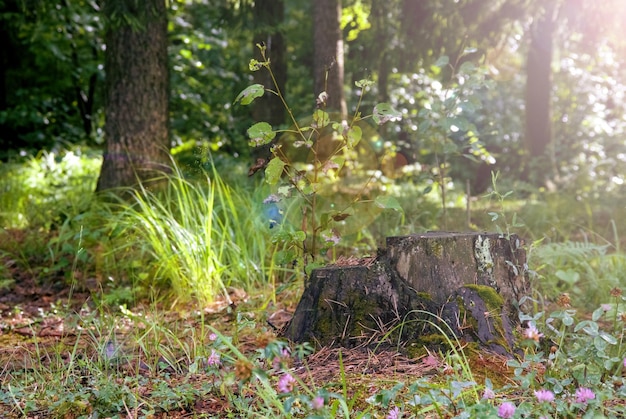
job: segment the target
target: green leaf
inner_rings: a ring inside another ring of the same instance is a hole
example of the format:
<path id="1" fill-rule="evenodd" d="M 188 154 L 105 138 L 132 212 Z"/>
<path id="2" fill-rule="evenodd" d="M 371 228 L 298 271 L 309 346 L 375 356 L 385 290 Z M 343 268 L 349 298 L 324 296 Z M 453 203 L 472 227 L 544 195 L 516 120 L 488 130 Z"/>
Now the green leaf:
<path id="1" fill-rule="evenodd" d="M 592 321 L 597 321 L 603 316 L 605 312 L 603 308 L 601 307 L 597 309 L 592 313 Z"/>
<path id="2" fill-rule="evenodd" d="M 618 342 L 617 338 L 616 338 L 612 335 L 605 332 L 601 331 L 599 337 L 601 338 L 608 343 L 612 345 L 616 345 Z"/>
<path id="3" fill-rule="evenodd" d="M 389 121 L 398 121 L 402 119 L 402 114 L 394 109 L 393 109 L 391 105 L 387 103 L 378 103 L 374 108 L 372 117 L 377 125 L 381 125 Z"/>
<path id="4" fill-rule="evenodd" d="M 324 111 L 320 109 L 318 109 L 314 112 L 313 116 L 314 126 L 316 128 L 323 128 L 330 124 L 330 118 L 327 112 Z"/>
<path id="5" fill-rule="evenodd" d="M 438 59 L 434 64 L 434 66 L 439 67 L 441 67 L 440 68 L 448 65 L 449 63 L 449 57 L 447 56 L 442 56 L 438 58 Z"/>
<path id="6" fill-rule="evenodd" d="M 395 197 L 391 196 L 378 196 L 375 200 L 376 205 L 384 209 L 391 209 L 396 211 L 403 212 L 403 209 L 398 201 Z"/>
<path id="7" fill-rule="evenodd" d="M 362 131 L 360 127 L 355 125 L 348 130 L 347 135 L 347 143 L 350 148 L 354 148 L 360 141 L 362 137 Z"/>
<path id="8" fill-rule="evenodd" d="M 276 157 L 271 159 L 265 171 L 265 178 L 267 183 L 271 185 L 275 184 L 279 181 L 284 169 L 286 164 L 280 158 Z"/>
<path id="9" fill-rule="evenodd" d="M 261 146 L 267 144 L 273 140 L 276 136 L 276 132 L 272 129 L 271 125 L 266 122 L 260 122 L 255 124 L 247 130 L 247 133 L 250 138 L 249 145 L 253 147 Z"/>
<path id="10" fill-rule="evenodd" d="M 254 84 L 249 86 L 240 93 L 233 102 L 236 103 L 240 100 L 242 105 L 248 105 L 254 101 L 255 99 L 264 95 L 265 89 L 263 85 L 259 84 Z"/>

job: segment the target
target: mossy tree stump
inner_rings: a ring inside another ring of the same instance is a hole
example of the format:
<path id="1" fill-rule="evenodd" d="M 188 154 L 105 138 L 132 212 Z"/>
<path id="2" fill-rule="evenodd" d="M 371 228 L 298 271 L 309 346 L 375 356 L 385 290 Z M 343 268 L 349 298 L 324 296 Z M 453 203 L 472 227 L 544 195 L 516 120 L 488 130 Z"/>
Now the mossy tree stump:
<path id="1" fill-rule="evenodd" d="M 337 264 L 313 270 L 293 317 L 285 330 L 285 336 L 295 342 L 312 341 L 322 345 L 338 345 L 350 347 L 387 340 L 391 343 L 401 343 L 406 348 L 419 348 L 445 343 L 449 337 L 475 343 L 499 353 L 511 353 L 515 347 L 512 331 L 514 303 L 527 292 L 526 256 L 520 239 L 514 235 L 508 238 L 492 233 L 465 233 L 431 232 L 429 233 L 387 238 L 387 250 L 375 258 L 359 260 L 345 259 Z M 449 334 L 447 338 L 441 335 L 442 328 Z"/>

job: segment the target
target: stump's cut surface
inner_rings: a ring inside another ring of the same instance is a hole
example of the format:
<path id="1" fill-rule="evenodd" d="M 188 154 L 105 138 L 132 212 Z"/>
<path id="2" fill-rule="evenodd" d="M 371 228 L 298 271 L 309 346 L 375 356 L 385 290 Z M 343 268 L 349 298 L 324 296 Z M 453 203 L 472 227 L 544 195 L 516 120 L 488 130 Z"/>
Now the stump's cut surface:
<path id="1" fill-rule="evenodd" d="M 430 232 L 422 234 L 387 238 L 387 246 L 391 267 L 412 287 L 420 292 L 428 293 L 436 302 L 444 303 L 454 292 L 465 284 L 486 285 L 495 289 L 507 302 L 518 300 L 527 292 L 526 269 L 526 256 L 521 239 L 516 235 L 512 235 L 508 238 L 496 233 L 467 233 Z"/>

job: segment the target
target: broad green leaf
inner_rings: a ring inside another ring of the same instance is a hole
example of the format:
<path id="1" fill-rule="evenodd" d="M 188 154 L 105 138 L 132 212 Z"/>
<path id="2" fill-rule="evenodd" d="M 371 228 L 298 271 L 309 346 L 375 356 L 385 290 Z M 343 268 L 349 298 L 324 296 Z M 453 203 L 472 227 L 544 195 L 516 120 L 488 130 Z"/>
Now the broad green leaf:
<path id="1" fill-rule="evenodd" d="M 337 171 L 342 170 L 340 169 L 344 166 L 346 159 L 344 156 L 336 155 L 332 157 L 331 156 L 331 161 L 336 164 L 337 168 Z"/>
<path id="2" fill-rule="evenodd" d="M 360 127 L 355 125 L 348 130 L 347 135 L 347 143 L 350 148 L 354 148 L 358 144 L 362 137 L 362 131 Z"/>
<path id="3" fill-rule="evenodd" d="M 403 209 L 398 201 L 395 197 L 389 196 L 378 196 L 375 200 L 376 205 L 384 209 L 391 209 L 396 211 L 403 212 Z"/>
<path id="4" fill-rule="evenodd" d="M 264 95 L 265 89 L 263 85 L 259 84 L 254 84 L 244 89 L 236 98 L 234 102 L 242 101 L 241 102 L 242 105 L 247 105 L 253 102 L 253 100 Z"/>
<path id="5" fill-rule="evenodd" d="M 276 136 L 276 132 L 272 129 L 271 125 L 265 122 L 260 122 L 255 124 L 247 130 L 248 136 L 250 137 L 249 146 L 256 147 L 267 144 L 273 140 Z"/>
<path id="6" fill-rule="evenodd" d="M 316 128 L 323 128 L 330 124 L 330 118 L 327 112 L 324 111 L 320 109 L 318 109 L 314 112 L 313 116 L 314 126 Z"/>
<path id="7" fill-rule="evenodd" d="M 441 67 L 440 68 L 448 65 L 449 63 L 449 57 L 447 56 L 442 56 L 438 58 L 438 59 L 434 64 L 434 66 L 439 67 Z"/>
<path id="8" fill-rule="evenodd" d="M 465 61 L 460 67 L 458 71 L 458 73 L 463 74 L 467 74 L 473 72 L 475 69 L 475 65 L 470 61 Z"/>
<path id="9" fill-rule="evenodd" d="M 285 166 L 285 162 L 283 162 L 279 157 L 273 157 L 270 161 L 265 171 L 265 178 L 267 183 L 271 185 L 275 184 L 279 181 L 282 174 Z"/>
<path id="10" fill-rule="evenodd" d="M 601 338 L 608 343 L 612 345 L 616 345 L 618 342 L 617 338 L 612 335 L 605 332 L 601 331 L 599 337 Z"/>
<path id="11" fill-rule="evenodd" d="M 377 125 L 381 125 L 389 121 L 398 121 L 402 119 L 402 114 L 394 109 L 393 109 L 391 105 L 387 103 L 380 103 L 375 106 L 372 115 L 373 119 Z"/>

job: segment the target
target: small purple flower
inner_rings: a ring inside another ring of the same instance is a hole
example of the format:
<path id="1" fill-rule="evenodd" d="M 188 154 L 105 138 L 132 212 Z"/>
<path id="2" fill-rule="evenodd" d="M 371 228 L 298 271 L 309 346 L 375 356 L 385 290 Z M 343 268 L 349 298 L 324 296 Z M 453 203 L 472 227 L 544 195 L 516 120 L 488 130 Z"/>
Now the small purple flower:
<path id="1" fill-rule="evenodd" d="M 288 373 L 284 373 L 286 374 L 282 375 L 278 382 L 278 383 L 277 387 L 279 392 L 284 393 L 288 393 L 293 392 L 296 381 L 294 377 L 290 374 Z"/>
<path id="2" fill-rule="evenodd" d="M 207 365 L 212 367 L 215 366 L 219 366 L 220 364 L 220 354 L 216 352 L 216 351 L 212 349 L 211 354 L 208 358 L 207 361 Z"/>
<path id="3" fill-rule="evenodd" d="M 340 240 L 341 240 L 339 236 L 333 233 L 333 234 L 328 235 L 324 234 L 322 234 L 323 239 L 328 243 L 332 243 L 335 245 L 339 244 Z"/>
<path id="4" fill-rule="evenodd" d="M 209 340 L 212 341 L 218 340 L 217 339 L 217 334 L 213 333 L 212 332 L 209 336 Z"/>
<path id="5" fill-rule="evenodd" d="M 496 395 L 492 389 L 487 387 L 488 388 L 485 388 L 483 393 L 482 398 L 483 399 L 487 400 L 494 399 Z"/>
<path id="6" fill-rule="evenodd" d="M 509 419 L 512 418 L 515 413 L 516 408 L 515 404 L 514 404 L 510 402 L 504 402 L 499 406 L 498 411 L 498 417 L 505 419 Z"/>
<path id="7" fill-rule="evenodd" d="M 601 307 L 604 312 L 607 312 L 611 310 L 612 306 L 611 304 L 602 304 Z"/>
<path id="8" fill-rule="evenodd" d="M 586 404 L 589 400 L 595 399 L 595 395 L 593 391 L 589 389 L 584 387 L 581 387 L 576 390 L 575 394 L 576 400 L 575 398 L 576 403 Z"/>
<path id="9" fill-rule="evenodd" d="M 317 410 L 322 409 L 324 405 L 324 398 L 320 396 L 316 396 L 311 402 L 311 405 L 312 409 Z"/>
<path id="10" fill-rule="evenodd" d="M 623 362 L 623 365 L 625 369 L 626 367 L 626 357 Z"/>
<path id="11" fill-rule="evenodd" d="M 554 401 L 555 397 L 554 393 L 549 390 L 541 389 L 534 392 L 535 397 L 536 397 L 539 402 L 549 402 L 547 403 Z"/>
<path id="12" fill-rule="evenodd" d="M 401 414 L 398 407 L 396 406 L 389 410 L 389 411 L 386 417 L 386 419 L 397 419 L 401 418 Z"/>

